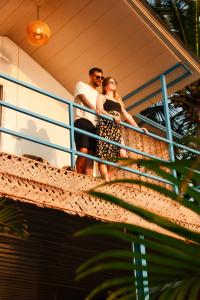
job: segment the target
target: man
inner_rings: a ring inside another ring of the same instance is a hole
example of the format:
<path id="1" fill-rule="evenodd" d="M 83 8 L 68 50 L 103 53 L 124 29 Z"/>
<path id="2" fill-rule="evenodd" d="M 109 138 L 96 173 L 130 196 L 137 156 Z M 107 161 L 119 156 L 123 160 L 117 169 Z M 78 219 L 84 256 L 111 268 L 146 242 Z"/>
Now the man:
<path id="1" fill-rule="evenodd" d="M 75 88 L 74 97 L 76 103 L 82 106 L 85 106 L 93 110 L 96 110 L 96 102 L 98 94 L 97 87 L 100 86 L 103 79 L 103 73 L 102 69 L 94 67 L 89 72 L 89 83 L 87 84 L 82 82 L 78 82 Z M 95 134 L 96 132 L 95 128 L 96 124 L 96 117 L 95 115 L 85 111 L 77 108 L 75 114 L 75 121 L 74 126 L 81 129 L 89 132 Z M 88 154 L 94 154 L 96 149 L 96 140 L 86 135 L 81 134 L 75 131 L 75 137 L 76 149 L 81 152 Z M 93 161 L 82 156 L 78 156 L 76 163 L 77 172 L 88 175 L 93 175 Z"/>

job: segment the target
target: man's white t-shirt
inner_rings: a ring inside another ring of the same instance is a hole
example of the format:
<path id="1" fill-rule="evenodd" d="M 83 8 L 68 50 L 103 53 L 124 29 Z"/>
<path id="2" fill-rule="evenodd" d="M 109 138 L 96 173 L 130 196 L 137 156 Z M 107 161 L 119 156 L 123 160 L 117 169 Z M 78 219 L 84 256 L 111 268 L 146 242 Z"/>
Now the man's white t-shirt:
<path id="1" fill-rule="evenodd" d="M 78 82 L 75 88 L 74 95 L 75 103 L 76 103 L 82 106 L 85 106 L 79 98 L 75 98 L 80 94 L 84 94 L 88 101 L 96 108 L 96 102 L 98 94 L 99 94 L 98 91 L 93 88 L 89 85 L 85 83 L 80 81 L 81 82 Z M 80 109 L 76 108 L 75 111 L 75 120 L 82 118 L 84 118 L 92 122 L 94 126 L 96 126 L 97 120 L 97 119 L 96 115 L 90 113 Z"/>

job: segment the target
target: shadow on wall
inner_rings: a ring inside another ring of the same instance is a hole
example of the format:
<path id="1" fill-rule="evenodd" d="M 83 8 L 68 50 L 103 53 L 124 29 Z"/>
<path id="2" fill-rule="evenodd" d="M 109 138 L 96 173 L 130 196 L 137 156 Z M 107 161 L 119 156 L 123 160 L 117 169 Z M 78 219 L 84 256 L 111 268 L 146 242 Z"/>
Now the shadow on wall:
<path id="1" fill-rule="evenodd" d="M 45 160 L 52 165 L 57 166 L 57 155 L 56 150 L 49 147 L 45 146 L 23 139 L 20 138 L 16 140 L 15 151 L 16 154 L 21 155 L 27 154 L 32 155 L 43 158 Z M 27 123 L 27 127 L 25 128 L 20 128 L 19 132 L 30 137 L 34 137 L 46 142 L 49 142 L 50 140 L 46 130 L 43 128 L 38 128 L 34 120 L 28 120 Z"/>

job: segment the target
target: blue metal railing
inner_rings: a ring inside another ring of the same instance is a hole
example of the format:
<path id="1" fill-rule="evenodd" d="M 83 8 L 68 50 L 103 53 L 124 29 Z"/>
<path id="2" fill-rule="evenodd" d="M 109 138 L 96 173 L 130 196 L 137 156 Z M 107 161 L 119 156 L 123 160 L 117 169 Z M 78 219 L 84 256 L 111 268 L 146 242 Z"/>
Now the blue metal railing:
<path id="1" fill-rule="evenodd" d="M 137 94 L 142 90 L 143 90 L 148 87 L 154 83 L 158 81 L 160 81 L 161 76 L 165 76 L 165 77 L 173 72 L 178 69 L 181 69 L 185 72 L 177 78 L 167 83 L 166 88 L 172 87 L 172 86 L 191 75 L 192 73 L 192 71 L 184 64 L 180 62 L 179 62 L 167 70 L 153 78 L 138 88 L 127 94 L 128 95 L 123 96 L 123 100 L 126 101 L 133 96 L 134 96 Z M 154 97 L 155 97 L 161 93 L 162 93 L 162 87 L 152 93 L 147 96 L 143 97 L 145 98 L 140 99 L 129 106 L 127 108 L 128 112 L 129 111 L 134 108 L 141 104 L 142 104 Z"/>
<path id="2" fill-rule="evenodd" d="M 127 171 L 132 172 L 138 175 L 147 177 L 167 184 L 171 184 L 170 182 L 160 177 L 125 166 L 112 162 L 103 160 L 98 157 L 83 153 L 75 149 L 74 140 L 74 132 L 78 132 L 100 140 L 105 141 L 109 143 L 117 146 L 126 150 L 148 158 L 152 158 L 166 162 L 168 161 L 158 157 L 150 154 L 130 147 L 107 139 L 88 132 L 75 127 L 74 126 L 74 108 L 78 108 L 88 112 L 92 114 L 97 114 L 90 109 L 86 107 L 81 106 L 77 104 L 48 92 L 35 87 L 31 85 L 18 80 L 4 74 L 0 74 L 0 78 L 2 78 L 6 80 L 24 87 L 28 89 L 46 96 L 52 99 L 52 100 L 60 102 L 68 106 L 69 118 L 69 124 L 64 123 L 28 110 L 16 106 L 7 102 L 3 101 L 0 102 L 1 106 L 15 111 L 35 118 L 60 127 L 64 128 L 68 130 L 70 134 L 70 148 L 65 147 L 33 137 L 24 134 L 10 129 L 1 127 L 0 130 L 3 133 L 7 134 L 46 146 L 62 151 L 69 153 L 71 158 L 71 167 L 74 168 L 75 164 L 75 159 L 76 155 L 79 155 L 88 158 L 92 159 L 98 162 L 103 162 L 109 165 L 119 167 L 119 168 Z M 175 145 L 181 148 L 192 152 L 196 154 L 200 154 L 200 152 L 185 146 L 177 143 L 167 138 L 161 137 L 152 133 L 147 133 L 147 135 L 158 140 L 165 142 L 172 146 Z M 124 122 L 121 122 L 121 125 L 132 130 L 145 134 L 140 128 L 132 126 Z M 101 116 L 107 119 L 111 120 L 113 119 L 108 116 L 103 115 Z"/>
<path id="3" fill-rule="evenodd" d="M 126 101 L 133 96 L 137 95 L 141 90 L 143 90 L 148 87 L 157 82 L 161 82 L 161 88 L 159 88 L 155 91 L 141 99 L 140 99 L 127 107 L 128 112 L 129 111 L 135 107 L 139 105 L 144 103 L 152 98 L 157 96 L 160 94 L 162 95 L 164 107 L 168 109 L 168 105 L 167 96 L 165 96 L 164 91 L 164 87 L 167 91 L 167 88 L 171 87 L 175 84 L 186 78 L 192 74 L 192 71 L 184 64 L 180 62 L 179 62 L 167 70 L 147 82 L 140 87 L 129 93 L 123 97 L 123 100 Z M 164 132 L 168 135 L 172 135 L 172 136 L 177 138 L 181 140 L 182 136 L 173 131 L 169 125 L 168 123 L 166 127 L 164 127 L 159 124 L 140 114 L 136 114 L 136 117 L 141 120 L 150 125 Z M 174 79 L 167 83 L 166 82 L 163 84 L 162 80 L 166 81 L 166 76 L 179 69 L 179 70 L 182 69 L 183 73 L 175 79 Z M 169 124 L 169 119 L 168 122 Z M 171 148 L 170 151 L 171 153 Z"/>
<path id="4" fill-rule="evenodd" d="M 135 117 L 141 121 L 151 126 L 152 127 L 156 128 L 165 133 L 166 135 L 166 127 L 162 125 L 157 122 L 152 120 L 148 117 L 145 116 L 141 114 L 136 114 Z M 177 133 L 172 130 L 172 136 L 180 140 L 181 138 L 182 140 L 183 136 Z"/>

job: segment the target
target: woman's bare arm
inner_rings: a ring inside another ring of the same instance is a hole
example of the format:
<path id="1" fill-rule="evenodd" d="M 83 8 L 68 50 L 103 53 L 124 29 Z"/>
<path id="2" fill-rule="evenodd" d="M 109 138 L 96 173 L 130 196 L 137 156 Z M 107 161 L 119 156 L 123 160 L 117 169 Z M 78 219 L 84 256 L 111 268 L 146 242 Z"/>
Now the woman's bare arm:
<path id="1" fill-rule="evenodd" d="M 125 117 L 127 122 L 131 125 L 135 127 L 137 127 L 143 130 L 146 132 L 147 132 L 149 131 L 145 128 L 144 127 L 140 128 L 136 122 L 135 121 L 133 117 L 128 113 L 124 107 L 122 107 L 122 113 L 123 113 Z"/>

